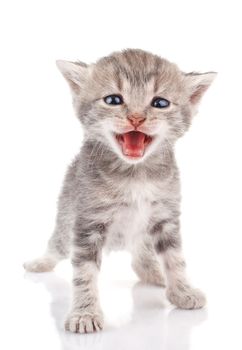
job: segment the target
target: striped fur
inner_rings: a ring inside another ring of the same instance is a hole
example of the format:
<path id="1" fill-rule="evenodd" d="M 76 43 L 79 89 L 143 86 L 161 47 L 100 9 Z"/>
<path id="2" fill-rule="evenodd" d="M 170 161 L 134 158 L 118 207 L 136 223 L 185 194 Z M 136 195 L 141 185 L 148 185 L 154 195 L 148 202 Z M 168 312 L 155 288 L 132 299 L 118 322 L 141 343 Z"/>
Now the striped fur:
<path id="1" fill-rule="evenodd" d="M 170 301 L 179 307 L 187 309 L 203 307 L 205 299 L 202 293 L 190 287 L 185 276 L 185 265 L 181 251 L 181 239 L 179 231 L 180 195 L 179 175 L 174 155 L 174 142 L 187 131 L 202 95 L 209 86 L 215 75 L 211 73 L 200 74 L 196 73 L 185 74 L 174 64 L 155 55 L 139 50 L 127 50 L 122 52 L 116 52 L 94 64 L 88 65 L 81 63 L 58 61 L 58 66 L 71 87 L 75 111 L 85 130 L 85 135 L 83 147 L 68 170 L 60 197 L 55 231 L 49 241 L 47 251 L 43 257 L 25 264 L 26 270 L 39 272 L 52 270 L 59 260 L 70 257 L 73 267 L 73 301 L 66 323 L 66 330 L 82 333 L 100 330 L 103 326 L 103 318 L 98 299 L 97 278 L 101 263 L 102 249 L 128 249 L 133 255 L 133 268 L 143 281 L 160 285 L 167 284 L 167 295 Z M 154 141 L 140 160 L 131 160 L 124 156 L 112 136 L 113 132 L 122 133 L 127 132 L 129 127 L 127 116 L 135 113 L 142 114 L 146 119 L 140 130 L 154 137 Z M 122 94 L 125 104 L 115 107 L 104 104 L 103 97 L 112 94 Z M 151 107 L 151 102 L 154 96 L 161 96 L 171 101 L 169 108 L 163 110 Z"/>

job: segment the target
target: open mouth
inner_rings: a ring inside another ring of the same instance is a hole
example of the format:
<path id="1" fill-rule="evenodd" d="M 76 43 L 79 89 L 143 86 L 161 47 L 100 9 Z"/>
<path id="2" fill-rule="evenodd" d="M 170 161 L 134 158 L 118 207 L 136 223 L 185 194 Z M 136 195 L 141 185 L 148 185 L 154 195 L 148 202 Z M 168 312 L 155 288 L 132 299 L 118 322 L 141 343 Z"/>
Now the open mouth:
<path id="1" fill-rule="evenodd" d="M 144 154 L 147 146 L 152 142 L 153 138 L 150 136 L 146 134 L 139 131 L 132 131 L 122 134 L 116 134 L 115 136 L 122 149 L 123 154 L 126 156 L 137 158 L 142 157 Z"/>

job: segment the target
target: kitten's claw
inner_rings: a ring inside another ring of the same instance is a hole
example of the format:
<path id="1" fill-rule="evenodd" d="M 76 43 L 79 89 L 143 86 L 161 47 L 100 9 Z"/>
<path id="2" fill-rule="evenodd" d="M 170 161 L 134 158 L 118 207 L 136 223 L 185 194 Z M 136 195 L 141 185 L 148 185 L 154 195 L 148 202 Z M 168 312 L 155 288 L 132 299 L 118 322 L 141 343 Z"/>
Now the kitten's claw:
<path id="1" fill-rule="evenodd" d="M 32 272 L 47 272 L 52 271 L 56 264 L 57 263 L 55 259 L 51 258 L 52 257 L 43 256 L 43 257 L 32 260 L 24 263 L 23 266 L 27 271 Z"/>
<path id="2" fill-rule="evenodd" d="M 203 307 L 206 303 L 206 298 L 204 294 L 198 289 L 197 289 L 190 288 L 183 291 L 182 291 L 178 289 L 168 289 L 167 292 L 167 297 L 171 303 L 182 309 L 198 309 Z"/>
<path id="3" fill-rule="evenodd" d="M 88 314 L 83 313 L 85 314 L 80 313 L 80 314 L 76 313 L 71 313 L 68 317 L 65 323 L 65 330 L 68 331 L 75 333 L 91 333 L 102 330 L 103 326 L 103 319 L 102 315 L 96 314 L 92 314 L 88 313 Z"/>

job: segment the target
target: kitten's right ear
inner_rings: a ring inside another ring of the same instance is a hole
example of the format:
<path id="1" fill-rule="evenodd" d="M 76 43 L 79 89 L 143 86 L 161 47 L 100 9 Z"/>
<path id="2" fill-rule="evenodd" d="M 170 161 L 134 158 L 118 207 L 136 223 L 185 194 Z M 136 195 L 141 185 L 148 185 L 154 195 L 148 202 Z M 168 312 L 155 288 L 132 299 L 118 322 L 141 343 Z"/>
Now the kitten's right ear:
<path id="1" fill-rule="evenodd" d="M 88 74 L 89 72 L 88 65 L 84 63 L 80 62 L 73 62 L 62 60 L 57 60 L 56 62 L 57 66 L 69 84 L 71 88 L 72 91 L 76 94 L 78 94 L 84 85 L 87 80 Z"/>

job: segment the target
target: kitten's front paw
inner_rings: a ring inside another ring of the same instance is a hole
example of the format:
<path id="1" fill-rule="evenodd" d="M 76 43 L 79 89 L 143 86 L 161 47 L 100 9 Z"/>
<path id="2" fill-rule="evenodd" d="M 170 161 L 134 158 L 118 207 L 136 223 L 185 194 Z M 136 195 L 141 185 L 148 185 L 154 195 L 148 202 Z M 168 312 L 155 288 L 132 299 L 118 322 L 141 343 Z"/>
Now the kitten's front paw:
<path id="1" fill-rule="evenodd" d="M 184 309 L 198 309 L 203 307 L 206 303 L 206 298 L 204 294 L 198 289 L 188 288 L 183 289 L 185 290 L 181 290 L 177 288 L 173 289 L 169 288 L 167 291 L 167 297 L 170 302 L 175 305 L 179 308 Z"/>
<path id="2" fill-rule="evenodd" d="M 90 313 L 86 312 L 80 313 L 76 312 L 72 312 L 67 318 L 65 324 L 65 330 L 68 331 L 76 333 L 91 333 L 102 330 L 103 326 L 103 317 L 101 313 Z"/>

